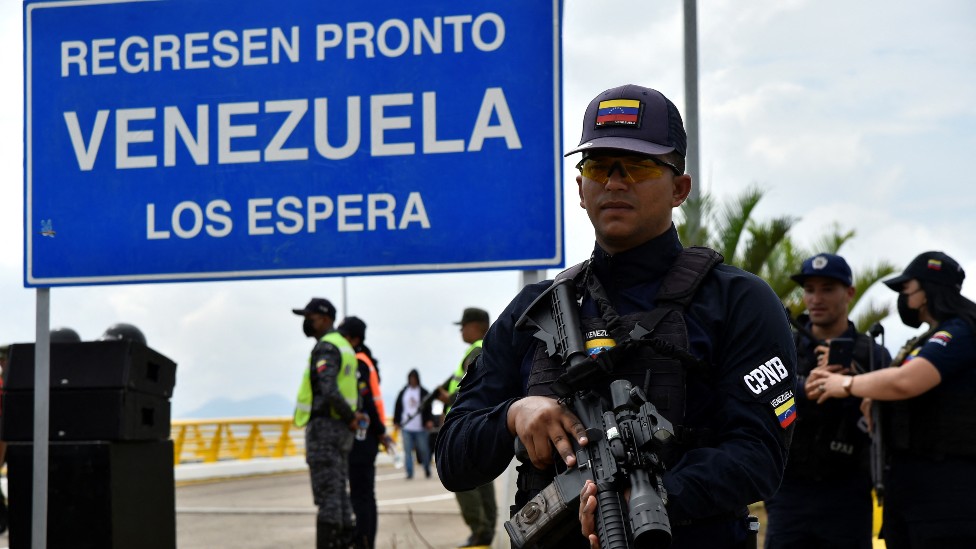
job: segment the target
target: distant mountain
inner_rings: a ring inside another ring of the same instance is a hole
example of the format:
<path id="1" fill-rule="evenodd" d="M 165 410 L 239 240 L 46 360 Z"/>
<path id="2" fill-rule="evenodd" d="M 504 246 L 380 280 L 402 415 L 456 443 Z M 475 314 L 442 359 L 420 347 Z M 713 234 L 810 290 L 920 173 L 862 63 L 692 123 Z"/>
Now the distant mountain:
<path id="1" fill-rule="evenodd" d="M 214 399 L 191 411 L 179 415 L 176 419 L 211 419 L 245 417 L 291 416 L 294 408 L 294 402 L 286 397 L 276 394 L 267 394 L 240 400 L 235 400 L 223 397 Z"/>

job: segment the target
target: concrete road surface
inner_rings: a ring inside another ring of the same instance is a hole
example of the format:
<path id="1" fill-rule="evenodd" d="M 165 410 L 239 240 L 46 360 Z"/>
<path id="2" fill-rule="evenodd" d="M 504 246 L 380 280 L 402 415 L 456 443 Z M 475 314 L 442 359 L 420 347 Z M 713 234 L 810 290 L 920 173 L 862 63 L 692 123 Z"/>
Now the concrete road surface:
<path id="1" fill-rule="evenodd" d="M 315 548 L 315 509 L 312 500 L 307 471 L 282 474 L 181 485 L 176 491 L 178 548 L 183 549 L 213 549 L 217 548 L 256 549 Z M 454 495 L 444 489 L 436 477 L 405 479 L 405 473 L 388 465 L 380 465 L 377 470 L 376 489 L 379 512 L 377 548 L 414 549 L 444 549 L 457 547 L 470 533 L 460 515 Z M 504 475 L 496 481 L 496 496 L 499 501 L 498 531 L 493 548 L 498 549 L 510 547 L 502 525 L 508 513 L 506 498 L 512 498 L 507 485 L 509 475 Z"/>

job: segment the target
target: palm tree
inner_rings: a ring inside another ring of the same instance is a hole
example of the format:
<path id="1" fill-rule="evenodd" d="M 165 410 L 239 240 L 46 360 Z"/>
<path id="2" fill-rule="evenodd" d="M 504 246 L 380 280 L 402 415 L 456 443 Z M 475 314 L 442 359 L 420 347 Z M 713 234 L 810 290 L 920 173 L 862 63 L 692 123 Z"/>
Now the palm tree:
<path id="1" fill-rule="evenodd" d="M 686 200 L 677 228 L 681 241 L 688 245 L 706 245 L 722 253 L 728 264 L 737 266 L 765 279 L 793 316 L 803 313 L 802 290 L 789 276 L 800 270 L 804 259 L 818 253 L 837 253 L 856 233 L 852 230 L 845 231 L 835 224 L 829 227 L 819 241 L 809 248 L 796 245 L 789 233 L 800 218 L 789 216 L 778 217 L 763 223 L 752 218 L 752 214 L 766 192 L 754 184 L 724 207 L 719 215 L 715 214 L 715 200 L 705 192 L 700 198 Z M 854 284 L 857 289 L 851 304 L 852 310 L 859 309 L 854 321 L 857 330 L 862 332 L 890 314 L 890 306 L 866 303 L 858 307 L 862 296 L 870 286 L 895 271 L 894 265 L 885 260 L 855 273 Z M 692 230 L 686 219 L 698 219 Z"/>

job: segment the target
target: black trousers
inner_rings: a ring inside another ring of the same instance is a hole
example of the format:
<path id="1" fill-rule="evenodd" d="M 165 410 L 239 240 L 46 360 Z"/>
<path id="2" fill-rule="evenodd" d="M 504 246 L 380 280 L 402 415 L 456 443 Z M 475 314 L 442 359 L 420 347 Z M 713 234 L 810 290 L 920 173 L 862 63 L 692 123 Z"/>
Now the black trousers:
<path id="1" fill-rule="evenodd" d="M 354 442 L 349 458 L 349 480 L 351 504 L 356 517 L 356 527 L 355 538 L 358 543 L 365 539 L 365 547 L 372 549 L 375 545 L 375 540 L 377 529 L 377 510 L 375 494 L 375 461 L 378 451 L 379 441 L 375 436 L 369 435 L 366 440 Z"/>

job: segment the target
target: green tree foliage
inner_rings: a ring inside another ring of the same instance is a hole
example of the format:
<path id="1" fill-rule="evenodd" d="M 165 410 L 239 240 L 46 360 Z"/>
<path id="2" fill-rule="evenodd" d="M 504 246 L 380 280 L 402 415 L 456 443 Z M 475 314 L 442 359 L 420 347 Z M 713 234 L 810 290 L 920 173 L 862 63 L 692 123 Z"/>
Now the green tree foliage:
<path id="1" fill-rule="evenodd" d="M 698 199 L 688 199 L 682 207 L 677 227 L 679 237 L 684 244 L 708 246 L 722 253 L 726 262 L 764 278 L 794 317 L 803 312 L 802 289 L 789 277 L 800 270 L 804 259 L 818 253 L 838 253 L 842 246 L 856 235 L 853 230 L 844 230 L 836 224 L 827 227 L 819 240 L 809 247 L 799 245 L 791 238 L 790 231 L 801 218 L 790 216 L 782 216 L 767 220 L 756 220 L 753 213 L 766 192 L 754 184 L 719 209 L 713 197 L 704 192 Z M 854 272 L 854 283 L 857 291 L 850 307 L 858 313 L 852 317 L 858 330 L 864 332 L 874 323 L 888 316 L 890 312 L 890 304 L 860 303 L 865 291 L 878 281 L 895 272 L 895 266 L 886 260 Z"/>

